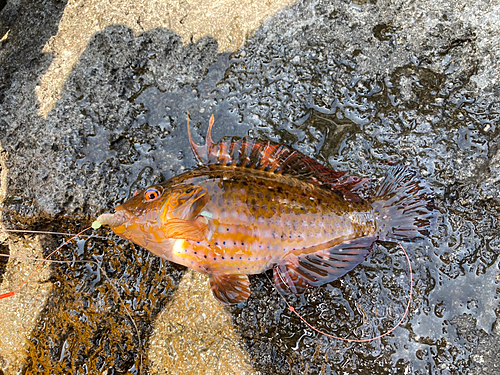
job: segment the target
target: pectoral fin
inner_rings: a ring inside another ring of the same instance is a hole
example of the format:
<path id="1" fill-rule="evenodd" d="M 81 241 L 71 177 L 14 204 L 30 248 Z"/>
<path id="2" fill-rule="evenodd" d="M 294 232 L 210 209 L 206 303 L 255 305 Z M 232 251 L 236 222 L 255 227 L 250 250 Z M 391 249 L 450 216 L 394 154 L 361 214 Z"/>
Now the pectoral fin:
<path id="1" fill-rule="evenodd" d="M 247 300 L 250 294 L 250 283 L 247 275 L 233 274 L 218 274 L 210 273 L 209 276 L 211 289 L 215 298 L 224 304 L 236 304 L 241 303 Z"/>
<path id="2" fill-rule="evenodd" d="M 170 219 L 164 223 L 162 228 L 165 235 L 169 238 L 190 240 L 197 241 L 201 241 L 205 239 L 208 232 L 208 227 L 204 218 L 199 218 L 194 220 L 174 219 Z"/>

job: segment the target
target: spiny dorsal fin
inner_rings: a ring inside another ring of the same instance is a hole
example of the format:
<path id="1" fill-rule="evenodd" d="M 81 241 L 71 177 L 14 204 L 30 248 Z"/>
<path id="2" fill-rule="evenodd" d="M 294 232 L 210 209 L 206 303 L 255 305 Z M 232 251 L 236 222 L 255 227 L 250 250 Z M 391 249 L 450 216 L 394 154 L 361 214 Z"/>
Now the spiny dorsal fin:
<path id="1" fill-rule="evenodd" d="M 242 167 L 262 170 L 267 172 L 291 176 L 320 187 L 332 190 L 342 195 L 346 201 L 357 202 L 363 201 L 360 195 L 368 188 L 369 180 L 365 178 L 361 178 L 354 176 L 347 176 L 346 172 L 336 171 L 321 164 L 315 160 L 288 146 L 276 143 L 269 140 L 256 139 L 248 137 L 223 137 L 219 142 L 214 143 L 211 137 L 211 132 L 214 120 L 213 114 L 209 123 L 209 127 L 206 138 L 206 144 L 202 146 L 197 145 L 192 139 L 188 121 L 189 140 L 193 151 L 199 163 L 205 165 L 220 165 Z"/>
<path id="2" fill-rule="evenodd" d="M 206 144 L 201 146 L 196 144 L 192 138 L 189 122 L 189 113 L 187 110 L 187 122 L 188 134 L 190 145 L 197 160 L 199 164 L 204 164 L 204 159 L 208 149 L 212 146 L 213 142 L 211 135 L 212 127 L 214 123 L 214 115 L 212 114 L 209 122 L 209 126 L 206 137 Z"/>

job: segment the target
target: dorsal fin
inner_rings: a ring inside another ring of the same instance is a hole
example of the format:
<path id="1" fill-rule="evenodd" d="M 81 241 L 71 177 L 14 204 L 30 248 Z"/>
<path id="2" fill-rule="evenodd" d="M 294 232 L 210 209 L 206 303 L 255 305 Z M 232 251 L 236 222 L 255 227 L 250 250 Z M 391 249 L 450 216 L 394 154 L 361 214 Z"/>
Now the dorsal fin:
<path id="1" fill-rule="evenodd" d="M 269 140 L 256 139 L 249 137 L 223 137 L 219 142 L 214 143 L 211 137 L 211 132 L 214 120 L 213 114 L 209 123 L 209 127 L 206 138 L 206 144 L 202 146 L 195 144 L 192 139 L 188 123 L 188 131 L 191 147 L 199 163 L 205 165 L 219 165 L 245 167 L 273 173 L 291 176 L 320 187 L 332 190 L 342 195 L 346 201 L 357 202 L 362 201 L 361 193 L 368 188 L 369 179 L 346 175 L 346 172 L 336 171 L 321 164 L 315 160 L 288 146 L 276 143 Z"/>
<path id="2" fill-rule="evenodd" d="M 206 144 L 201 146 L 196 144 L 192 138 L 189 122 L 189 113 L 187 110 L 187 122 L 188 134 L 190 145 L 195 156 L 199 164 L 204 164 L 204 158 L 207 153 L 209 148 L 213 145 L 213 141 L 211 135 L 212 127 L 214 123 L 214 115 L 212 114 L 209 122 L 209 126 L 206 137 Z"/>

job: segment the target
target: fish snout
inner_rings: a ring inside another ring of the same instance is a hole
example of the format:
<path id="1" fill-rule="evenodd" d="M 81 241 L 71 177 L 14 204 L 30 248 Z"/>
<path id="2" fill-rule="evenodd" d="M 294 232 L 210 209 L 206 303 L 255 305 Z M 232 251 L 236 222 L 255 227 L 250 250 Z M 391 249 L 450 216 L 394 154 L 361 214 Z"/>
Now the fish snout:
<path id="1" fill-rule="evenodd" d="M 99 216 L 96 221 L 91 226 L 95 229 L 99 228 L 102 225 L 107 225 L 111 227 L 116 227 L 120 226 L 124 224 L 130 220 L 130 214 L 125 210 L 118 210 L 113 214 L 109 213 L 105 213 Z"/>

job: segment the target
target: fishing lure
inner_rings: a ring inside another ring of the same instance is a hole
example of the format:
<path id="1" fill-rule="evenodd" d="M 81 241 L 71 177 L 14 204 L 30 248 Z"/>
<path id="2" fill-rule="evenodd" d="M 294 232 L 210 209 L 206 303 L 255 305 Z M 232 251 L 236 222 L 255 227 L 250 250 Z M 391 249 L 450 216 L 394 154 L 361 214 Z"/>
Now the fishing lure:
<path id="1" fill-rule="evenodd" d="M 435 220 L 433 195 L 423 179 L 413 170 L 400 166 L 391 168 L 371 196 L 365 197 L 369 187 L 369 180 L 331 169 L 290 147 L 270 141 L 250 138 L 225 137 L 215 144 L 210 134 L 215 119 L 211 116 L 205 145 L 197 145 L 192 139 L 188 120 L 189 141 L 200 166 L 160 184 L 153 185 L 136 193 L 134 197 L 115 208 L 115 214 L 104 213 L 93 224 L 94 229 L 106 224 L 119 236 L 138 244 L 160 257 L 208 275 L 213 295 L 223 304 L 236 304 L 244 302 L 250 295 L 249 274 L 258 274 L 273 268 L 274 284 L 281 294 L 300 294 L 309 288 L 316 287 L 335 280 L 353 269 L 369 255 L 376 241 L 397 241 L 418 238 L 429 234 Z"/>

